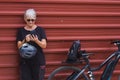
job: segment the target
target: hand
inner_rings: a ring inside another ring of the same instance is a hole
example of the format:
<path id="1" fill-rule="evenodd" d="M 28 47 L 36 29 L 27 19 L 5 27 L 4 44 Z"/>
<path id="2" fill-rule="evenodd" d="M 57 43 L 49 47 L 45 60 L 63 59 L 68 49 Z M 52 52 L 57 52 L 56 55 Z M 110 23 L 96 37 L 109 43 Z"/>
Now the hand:
<path id="1" fill-rule="evenodd" d="M 30 35 L 31 42 L 32 41 L 37 42 L 38 40 L 38 36 L 36 35 L 32 35 L 34 34 Z"/>
<path id="2" fill-rule="evenodd" d="M 28 36 L 27 34 L 25 38 L 26 42 L 28 42 L 32 39 L 30 37 L 31 35 L 29 33 Z"/>

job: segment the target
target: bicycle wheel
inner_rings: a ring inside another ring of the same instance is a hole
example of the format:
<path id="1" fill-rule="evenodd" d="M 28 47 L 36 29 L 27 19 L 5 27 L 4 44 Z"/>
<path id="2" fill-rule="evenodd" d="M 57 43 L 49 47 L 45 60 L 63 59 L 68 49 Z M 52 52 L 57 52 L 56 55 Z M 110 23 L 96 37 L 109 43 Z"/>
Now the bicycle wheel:
<path id="1" fill-rule="evenodd" d="M 60 67 L 53 71 L 48 78 L 48 80 L 74 80 L 74 78 L 77 73 L 81 71 L 80 68 L 72 66 L 63 66 L 61 67 Z M 77 80 L 88 80 L 85 74 L 82 74 L 82 76 L 81 74 Z"/>

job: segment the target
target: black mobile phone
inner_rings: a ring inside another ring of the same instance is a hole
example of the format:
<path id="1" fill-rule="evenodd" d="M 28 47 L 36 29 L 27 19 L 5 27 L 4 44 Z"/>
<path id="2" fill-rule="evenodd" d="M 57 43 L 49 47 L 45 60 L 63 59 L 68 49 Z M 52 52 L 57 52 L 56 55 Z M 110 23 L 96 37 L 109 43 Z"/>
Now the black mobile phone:
<path id="1" fill-rule="evenodd" d="M 36 35 L 36 31 L 35 30 L 31 30 L 33 31 L 30 31 L 31 36 L 32 35 Z"/>

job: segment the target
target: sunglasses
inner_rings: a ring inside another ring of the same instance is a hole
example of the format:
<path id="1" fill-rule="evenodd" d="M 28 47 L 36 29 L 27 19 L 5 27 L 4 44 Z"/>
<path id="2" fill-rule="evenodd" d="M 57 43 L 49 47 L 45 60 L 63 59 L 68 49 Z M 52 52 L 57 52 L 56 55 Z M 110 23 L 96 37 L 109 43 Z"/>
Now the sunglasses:
<path id="1" fill-rule="evenodd" d="M 27 19 L 28 22 L 32 21 L 33 22 L 36 20 L 34 19 Z"/>

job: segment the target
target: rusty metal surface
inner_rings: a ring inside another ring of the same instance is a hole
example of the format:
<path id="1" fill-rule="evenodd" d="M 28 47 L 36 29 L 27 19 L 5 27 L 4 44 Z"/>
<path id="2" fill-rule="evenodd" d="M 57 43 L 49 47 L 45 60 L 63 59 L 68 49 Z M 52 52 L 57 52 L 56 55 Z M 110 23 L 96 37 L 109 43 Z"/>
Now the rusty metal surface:
<path id="1" fill-rule="evenodd" d="M 38 17 L 37 21 L 37 25 L 42 26 L 46 31 L 48 39 L 48 45 L 46 49 L 44 49 L 47 65 L 45 78 L 47 79 L 48 75 L 56 68 L 61 65 L 61 61 L 65 59 L 66 59 L 67 53 L 69 49 L 69 48 L 74 40 L 79 40 L 81 41 L 82 49 L 84 49 L 95 54 L 90 57 L 92 65 L 95 66 L 99 65 L 104 59 L 114 51 L 116 50 L 116 47 L 111 44 L 110 45 L 110 41 L 117 39 L 120 39 L 120 1 L 116 0 L 68 0 L 70 1 L 62 0 L 0 0 L 0 80 L 19 80 L 19 66 L 18 62 L 19 58 L 19 55 L 17 51 L 15 39 L 16 37 L 16 32 L 17 28 L 22 27 L 24 26 L 23 15 L 24 11 L 29 8 L 33 8 L 37 11 Z M 115 77 L 120 74 L 120 61 L 119 63 L 115 70 L 114 76 L 114 80 L 118 77 Z M 100 71 L 96 72 L 95 74 L 98 78 L 102 72 L 102 70 L 101 69 Z"/>

